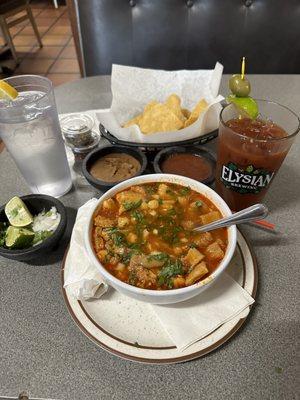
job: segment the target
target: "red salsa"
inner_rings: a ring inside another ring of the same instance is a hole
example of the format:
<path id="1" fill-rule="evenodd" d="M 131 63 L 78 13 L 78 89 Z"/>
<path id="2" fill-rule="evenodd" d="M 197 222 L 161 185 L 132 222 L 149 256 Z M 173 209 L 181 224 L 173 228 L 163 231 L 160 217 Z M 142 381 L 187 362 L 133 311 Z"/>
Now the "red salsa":
<path id="1" fill-rule="evenodd" d="M 162 162 L 161 168 L 162 172 L 167 173 L 182 175 L 199 181 L 205 181 L 210 178 L 213 172 L 211 163 L 200 155 L 189 153 L 176 153 L 172 154 Z"/>

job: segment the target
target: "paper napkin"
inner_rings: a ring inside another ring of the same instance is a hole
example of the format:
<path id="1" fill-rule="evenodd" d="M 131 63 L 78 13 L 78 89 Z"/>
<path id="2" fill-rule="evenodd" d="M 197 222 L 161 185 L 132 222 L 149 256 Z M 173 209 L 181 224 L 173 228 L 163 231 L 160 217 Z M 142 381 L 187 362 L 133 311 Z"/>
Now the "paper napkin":
<path id="1" fill-rule="evenodd" d="M 210 132 L 218 128 L 221 107 L 219 103 L 223 98 L 218 93 L 223 70 L 223 66 L 217 62 L 215 68 L 211 70 L 187 70 L 171 71 L 148 69 L 118 65 L 114 64 L 112 68 L 111 86 L 113 99 L 110 111 L 97 116 L 100 121 L 108 131 L 121 140 L 143 143 L 173 142 L 195 138 Z M 160 132 L 146 135 L 142 133 L 137 125 L 126 128 L 121 128 L 124 123 L 143 111 L 145 105 L 154 100 L 163 102 L 173 93 L 179 95 L 182 101 L 181 107 L 192 110 L 202 97 L 210 104 L 206 111 L 202 113 L 196 122 L 189 126 L 178 131 Z"/>
<path id="2" fill-rule="evenodd" d="M 84 229 L 88 222 L 88 218 L 91 210 L 94 206 L 97 199 L 96 198 L 90 200 L 78 209 L 77 215 L 71 238 L 70 245 L 65 264 L 65 268 L 67 272 L 65 279 L 64 288 L 74 297 L 79 300 L 86 300 L 92 298 L 98 298 L 107 291 L 108 287 L 95 267 L 90 261 L 84 245 Z"/>
<path id="3" fill-rule="evenodd" d="M 224 272 L 221 277 L 211 286 L 202 293 L 195 297 L 184 302 L 166 306 L 156 305 L 151 306 L 159 320 L 173 342 L 179 350 L 184 350 L 191 345 L 205 337 L 223 324 L 238 316 L 245 317 L 249 311 L 249 307 L 255 300 L 236 282 Z"/>

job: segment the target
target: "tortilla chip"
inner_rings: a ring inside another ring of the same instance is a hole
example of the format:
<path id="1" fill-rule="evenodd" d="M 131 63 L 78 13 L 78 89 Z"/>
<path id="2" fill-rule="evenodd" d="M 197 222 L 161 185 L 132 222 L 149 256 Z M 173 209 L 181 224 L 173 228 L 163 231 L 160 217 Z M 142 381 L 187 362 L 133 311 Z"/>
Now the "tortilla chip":
<path id="1" fill-rule="evenodd" d="M 191 114 L 191 113 L 188 109 L 181 109 L 182 113 L 187 120 L 190 116 Z"/>
<path id="2" fill-rule="evenodd" d="M 180 120 L 184 123 L 186 119 L 187 118 L 183 115 L 181 107 L 181 101 L 180 97 L 175 94 L 173 94 L 169 96 L 166 101 L 165 104 Z"/>
<path id="3" fill-rule="evenodd" d="M 146 105 L 144 109 L 143 113 L 140 114 L 139 114 L 130 120 L 123 124 L 123 128 L 126 128 L 135 124 L 139 126 L 139 122 L 143 116 L 144 111 L 145 112 L 149 111 L 154 105 L 159 104 L 159 103 L 155 101 L 152 101 Z"/>
<path id="4" fill-rule="evenodd" d="M 208 103 L 203 99 L 201 99 L 196 105 L 192 111 L 189 118 L 187 119 L 185 123 L 185 127 L 186 127 L 194 123 L 199 117 L 206 109 L 208 107 Z"/>
<path id="5" fill-rule="evenodd" d="M 194 123 L 197 119 L 196 117 L 188 117 L 190 118 L 186 120 L 184 126 L 185 128 Z"/>
<path id="6" fill-rule="evenodd" d="M 139 122 L 142 117 L 142 114 L 140 114 L 138 115 L 132 119 L 128 121 L 124 124 L 123 123 L 123 128 L 126 128 L 135 124 L 138 125 L 139 125 Z"/>
<path id="7" fill-rule="evenodd" d="M 186 109 L 181 109 L 181 100 L 179 96 L 175 94 L 171 94 L 163 104 L 156 101 L 149 102 L 144 108 L 143 113 L 138 115 L 125 123 L 122 127 L 126 128 L 135 124 L 139 126 L 140 130 L 145 134 L 149 134 L 157 132 L 162 132 L 178 130 L 193 124 L 206 109 L 208 105 L 206 101 L 202 99 L 197 103 L 192 112 Z"/>
<path id="8" fill-rule="evenodd" d="M 140 130 L 145 134 L 149 134 L 157 132 L 163 132 L 181 129 L 183 126 L 183 122 L 165 105 L 167 104 L 162 104 L 158 103 L 143 113 L 143 116 L 139 122 Z"/>
<path id="9" fill-rule="evenodd" d="M 181 102 L 181 100 L 179 96 L 175 94 L 171 94 L 164 103 L 170 108 L 180 108 Z"/>
<path id="10" fill-rule="evenodd" d="M 208 106 L 208 103 L 204 100 L 206 99 L 201 99 L 196 105 L 194 109 L 193 109 L 191 114 L 197 115 L 199 117 L 201 113 L 205 111 L 205 110 Z"/>
<path id="11" fill-rule="evenodd" d="M 152 101 L 148 103 L 144 108 L 143 114 L 151 110 L 151 108 L 158 104 L 160 104 L 160 103 L 156 101 Z"/>

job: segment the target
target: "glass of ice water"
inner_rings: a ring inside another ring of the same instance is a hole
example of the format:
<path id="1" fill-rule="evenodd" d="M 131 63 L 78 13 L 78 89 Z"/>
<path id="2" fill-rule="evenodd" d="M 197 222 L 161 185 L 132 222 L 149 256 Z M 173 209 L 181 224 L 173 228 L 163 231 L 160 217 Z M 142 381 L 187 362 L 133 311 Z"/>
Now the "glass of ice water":
<path id="1" fill-rule="evenodd" d="M 32 75 L 23 75 L 5 79 L 5 81 L 15 88 L 19 94 L 15 101 L 0 100 L 0 135 L 17 166 L 33 193 L 47 194 L 58 198 L 69 191 L 72 185 L 71 176 L 59 123 L 52 84 L 50 80 L 44 77 Z"/>

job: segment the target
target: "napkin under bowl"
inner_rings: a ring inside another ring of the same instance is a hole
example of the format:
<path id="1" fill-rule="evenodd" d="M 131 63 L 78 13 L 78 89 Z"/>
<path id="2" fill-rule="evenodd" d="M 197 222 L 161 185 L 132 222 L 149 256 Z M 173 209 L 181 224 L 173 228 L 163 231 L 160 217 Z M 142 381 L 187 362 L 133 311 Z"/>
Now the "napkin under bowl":
<path id="1" fill-rule="evenodd" d="M 223 324 L 238 317 L 243 318 L 248 314 L 250 305 L 255 301 L 234 279 L 224 272 L 215 283 L 204 292 L 184 302 L 168 305 L 153 305 L 144 303 L 144 307 L 149 307 L 157 318 L 157 323 L 162 326 L 178 349 L 182 351 L 196 342 L 208 335 Z M 97 199 L 92 199 L 82 206 L 78 211 L 65 264 L 65 270 L 64 287 L 69 294 L 79 300 L 87 300 L 102 301 L 100 297 L 105 295 L 108 287 L 94 264 L 90 261 L 84 245 L 84 227 L 90 214 L 97 203 Z M 110 294 L 109 300 L 118 302 L 122 293 L 115 297 Z"/>
<path id="2" fill-rule="evenodd" d="M 67 275 L 65 276 L 64 287 L 73 297 L 79 300 L 84 300 L 92 298 L 98 298 L 107 291 L 108 287 L 95 267 L 90 261 L 84 246 L 84 239 L 83 241 L 85 227 L 88 222 L 90 212 L 97 202 L 97 199 L 93 198 L 78 209 L 75 223 L 73 229 L 69 248 L 65 263 L 66 265 L 70 265 L 71 267 L 67 269 L 68 271 Z"/>

